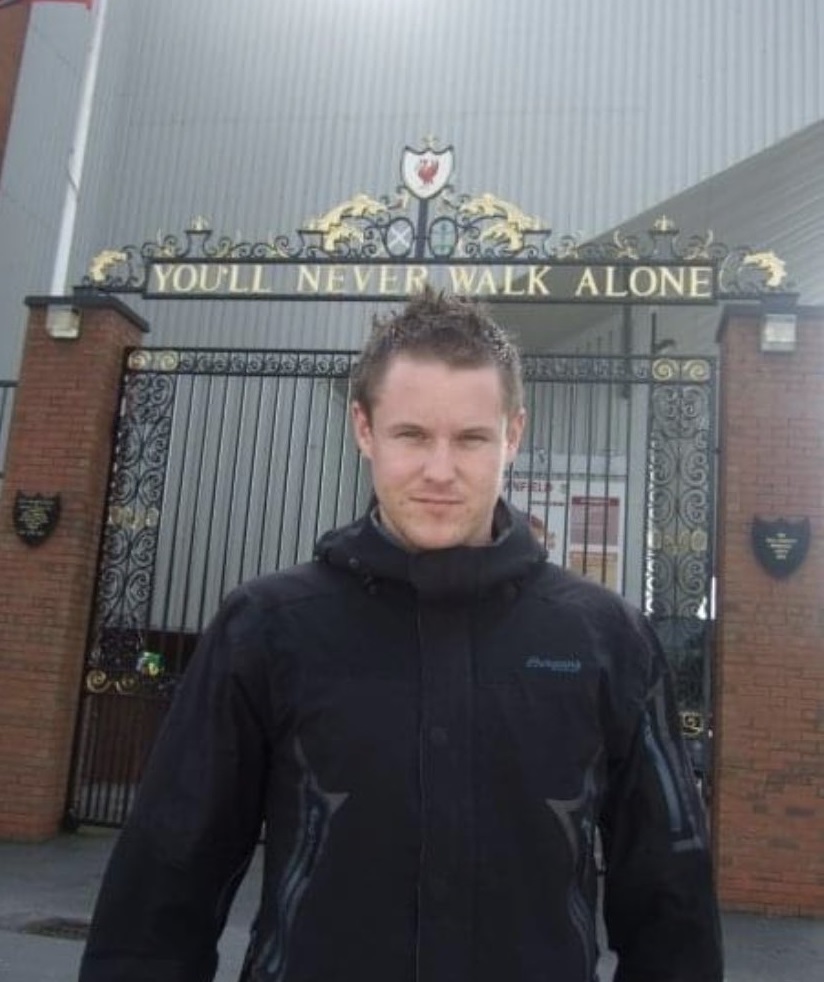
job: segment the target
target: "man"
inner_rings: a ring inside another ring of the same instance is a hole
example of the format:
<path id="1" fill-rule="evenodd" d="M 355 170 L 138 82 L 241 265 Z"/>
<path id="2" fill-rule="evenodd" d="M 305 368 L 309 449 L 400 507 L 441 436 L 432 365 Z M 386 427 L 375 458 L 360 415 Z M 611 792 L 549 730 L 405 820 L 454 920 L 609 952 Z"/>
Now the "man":
<path id="1" fill-rule="evenodd" d="M 718 920 L 700 803 L 691 781 L 663 656 L 645 620 L 616 595 L 549 564 L 526 521 L 500 500 L 502 472 L 517 450 L 525 422 L 518 354 L 502 330 L 471 302 L 425 292 L 396 317 L 375 325 L 353 378 L 353 425 L 359 448 L 371 464 L 376 505 L 359 522 L 321 538 L 314 562 L 247 583 L 230 596 L 205 634 L 161 734 L 129 823 L 121 835 L 101 889 L 80 982 L 203 982 L 214 977 L 217 942 L 233 896 L 265 824 L 263 890 L 242 979 L 256 982 L 595 982 L 597 956 L 594 836 L 600 825 L 606 863 L 605 914 L 619 982 L 721 982 Z"/>

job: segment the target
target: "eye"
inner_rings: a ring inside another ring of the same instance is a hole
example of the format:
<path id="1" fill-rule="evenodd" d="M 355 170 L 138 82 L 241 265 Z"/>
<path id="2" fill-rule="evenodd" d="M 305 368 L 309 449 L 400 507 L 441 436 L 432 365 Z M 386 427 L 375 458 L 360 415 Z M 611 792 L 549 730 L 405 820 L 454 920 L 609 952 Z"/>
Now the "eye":
<path id="1" fill-rule="evenodd" d="M 488 442 L 488 435 L 481 433 L 467 433 L 461 435 L 460 440 L 461 443 L 468 446 L 480 445 Z"/>

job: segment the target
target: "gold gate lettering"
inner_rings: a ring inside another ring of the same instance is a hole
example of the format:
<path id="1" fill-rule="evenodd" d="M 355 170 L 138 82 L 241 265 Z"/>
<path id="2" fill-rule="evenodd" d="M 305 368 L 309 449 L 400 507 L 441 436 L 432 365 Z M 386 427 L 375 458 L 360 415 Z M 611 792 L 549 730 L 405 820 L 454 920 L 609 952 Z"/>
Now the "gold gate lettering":
<path id="1" fill-rule="evenodd" d="M 481 264 L 467 262 L 412 264 L 398 262 L 368 263 L 295 263 L 283 260 L 255 262 L 156 262 L 151 265 L 147 293 L 156 295 L 276 297 L 286 298 L 299 294 L 347 299 L 410 296 L 427 286 L 466 296 L 536 300 L 550 297 L 557 302 L 593 301 L 630 303 L 712 301 L 715 289 L 715 271 L 713 265 L 675 264 L 558 264 L 561 273 L 566 265 L 573 277 L 556 276 L 555 266 L 537 264 L 492 262 Z"/>

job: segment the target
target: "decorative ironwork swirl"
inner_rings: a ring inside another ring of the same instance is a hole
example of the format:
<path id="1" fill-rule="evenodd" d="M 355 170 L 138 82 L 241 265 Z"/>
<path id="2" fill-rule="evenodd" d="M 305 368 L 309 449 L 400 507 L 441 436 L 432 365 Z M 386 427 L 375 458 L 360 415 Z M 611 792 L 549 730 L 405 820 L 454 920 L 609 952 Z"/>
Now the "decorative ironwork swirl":
<path id="1" fill-rule="evenodd" d="M 677 701 L 682 711 L 703 719 L 707 703 L 706 694 L 706 653 L 709 643 L 709 623 L 699 618 L 686 616 L 674 622 L 653 622 L 663 646 L 667 652 L 674 675 Z"/>
<path id="2" fill-rule="evenodd" d="M 213 349 L 144 349 L 133 350 L 128 359 L 128 369 L 135 373 L 180 375 L 199 374 L 250 376 L 281 376 L 346 378 L 350 375 L 359 355 L 357 351 L 296 350 L 292 351 Z M 522 358 L 524 380 L 532 382 L 582 382 L 649 383 L 653 381 L 676 383 L 702 382 L 711 380 L 714 370 L 713 359 L 667 359 L 664 369 L 660 358 L 652 361 L 646 356 L 527 355 Z M 160 399 L 161 383 L 156 380 L 151 384 L 154 397 Z M 688 413 L 695 411 L 683 402 L 683 396 L 679 396 L 681 409 Z M 668 411 L 673 420 L 678 418 L 679 407 L 674 406 Z M 141 412 L 152 412 L 149 404 Z"/>
<path id="3" fill-rule="evenodd" d="M 328 378 L 348 378 L 358 356 L 357 352 L 323 351 L 283 351 L 227 349 L 141 349 L 130 354 L 128 365 L 130 370 L 152 380 L 150 389 L 157 394 L 161 385 L 155 373 L 166 373 L 170 375 L 270 376 Z M 168 379 L 168 383 L 173 389 L 174 383 Z M 148 412 L 148 407 L 141 411 Z"/>
<path id="4" fill-rule="evenodd" d="M 129 353 L 127 362 L 129 371 L 136 371 L 173 372 L 179 367 L 179 353 L 173 350 L 137 349 Z"/>
<path id="5" fill-rule="evenodd" d="M 135 665 L 145 645 L 171 430 L 172 411 L 175 393 L 175 382 L 165 369 L 149 374 L 142 367 L 153 359 L 145 353 L 133 353 L 129 360 L 130 369 L 125 378 L 108 497 L 107 523 L 104 527 L 99 578 L 97 585 L 86 684 L 89 691 L 100 692 L 111 688 L 124 693 L 147 687 L 157 687 L 157 680 L 144 678 L 135 672 Z M 155 352 L 165 364 L 169 352 Z"/>
<path id="6" fill-rule="evenodd" d="M 713 509 L 712 448 L 715 389 L 715 365 L 710 359 L 657 359 L 653 364 L 648 433 L 650 451 L 647 481 L 647 510 L 649 525 L 646 570 L 646 606 L 675 674 L 678 702 L 683 711 L 700 717 L 708 701 L 706 662 L 709 647 L 708 622 L 711 588 L 712 558 L 709 548 Z"/>
<path id="7" fill-rule="evenodd" d="M 645 383 L 653 382 L 686 384 L 690 382 L 702 383 L 711 381 L 714 370 L 713 359 L 674 358 L 650 360 L 647 356 L 599 355 L 529 355 L 523 357 L 523 372 L 525 380 L 538 382 L 551 381 Z"/>
<path id="8" fill-rule="evenodd" d="M 360 193 L 328 210 L 291 234 L 272 233 L 264 240 L 255 241 L 216 233 L 205 218 L 195 218 L 181 234 L 159 234 L 155 240 L 103 250 L 93 258 L 80 286 L 84 289 L 113 293 L 141 293 L 146 287 L 150 266 L 165 263 L 295 263 L 321 261 L 361 263 L 412 260 L 432 262 L 482 261 L 491 264 L 540 262 L 558 265 L 612 264 L 628 268 L 645 263 L 713 265 L 717 270 L 719 294 L 725 299 L 791 294 L 793 289 L 784 262 L 774 252 L 743 246 L 728 246 L 715 240 L 714 232 L 683 234 L 663 215 L 646 232 L 617 230 L 595 241 L 564 233 L 553 242 L 553 231 L 547 224 L 508 201 L 491 194 L 458 193 L 448 184 L 433 201 L 417 201 L 417 214 L 409 212 L 410 194 L 400 185 L 392 195 L 373 196 Z"/>
<path id="9" fill-rule="evenodd" d="M 682 366 L 682 378 L 689 381 L 696 382 L 709 382 L 711 379 L 711 367 L 710 362 L 706 359 L 687 359 Z"/>
<path id="10" fill-rule="evenodd" d="M 166 373 L 170 375 L 205 374 L 249 376 L 289 376 L 346 378 L 350 375 L 359 355 L 357 351 L 293 351 L 210 349 L 144 349 L 133 350 L 128 359 L 128 369 L 135 373 Z M 702 382 L 711 380 L 714 370 L 713 359 L 667 359 L 666 369 L 662 369 L 660 358 L 653 361 L 644 356 L 609 356 L 527 355 L 522 358 L 524 381 L 537 382 L 565 381 L 585 383 L 590 382 L 647 383 L 654 381 L 677 383 Z M 161 383 L 154 381 L 151 387 L 157 398 Z M 673 419 L 677 418 L 677 406 L 669 411 Z M 687 405 L 685 412 L 693 412 Z"/>

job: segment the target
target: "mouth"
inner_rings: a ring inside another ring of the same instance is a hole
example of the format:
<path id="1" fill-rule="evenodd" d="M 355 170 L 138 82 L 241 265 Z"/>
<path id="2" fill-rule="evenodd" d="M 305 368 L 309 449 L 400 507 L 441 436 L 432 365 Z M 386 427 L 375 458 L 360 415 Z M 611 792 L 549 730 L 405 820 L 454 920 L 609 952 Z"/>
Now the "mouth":
<path id="1" fill-rule="evenodd" d="M 452 506 L 459 505 L 463 502 L 457 499 L 449 499 L 418 496 L 412 499 L 414 503 L 430 506 Z"/>

